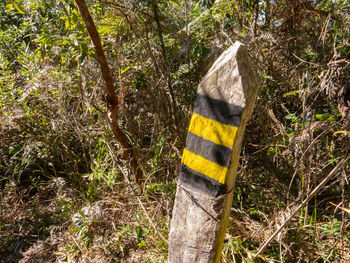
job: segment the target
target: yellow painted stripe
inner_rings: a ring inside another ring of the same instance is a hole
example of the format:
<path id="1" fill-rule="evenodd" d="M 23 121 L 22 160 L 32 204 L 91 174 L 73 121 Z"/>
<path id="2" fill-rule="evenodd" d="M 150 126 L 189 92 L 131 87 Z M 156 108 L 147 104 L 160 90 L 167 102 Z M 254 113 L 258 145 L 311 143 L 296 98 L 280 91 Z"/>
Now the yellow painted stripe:
<path id="1" fill-rule="evenodd" d="M 227 168 L 219 165 L 206 159 L 199 155 L 197 155 L 185 149 L 184 149 L 182 157 L 182 163 L 192 169 L 217 181 L 220 183 L 225 184 L 227 172 L 228 170 Z"/>
<path id="2" fill-rule="evenodd" d="M 237 127 L 230 125 L 226 125 L 199 115 L 193 112 L 189 128 L 189 131 L 196 135 L 213 142 L 217 144 L 232 148 L 234 141 L 236 133 L 238 129 Z"/>

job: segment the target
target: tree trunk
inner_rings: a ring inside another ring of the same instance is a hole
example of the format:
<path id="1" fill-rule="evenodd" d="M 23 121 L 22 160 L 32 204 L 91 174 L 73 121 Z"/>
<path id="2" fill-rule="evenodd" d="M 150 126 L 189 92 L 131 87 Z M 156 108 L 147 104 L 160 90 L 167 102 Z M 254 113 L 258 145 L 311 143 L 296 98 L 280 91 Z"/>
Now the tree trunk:
<path id="1" fill-rule="evenodd" d="M 122 158 L 129 161 L 132 170 L 135 175 L 137 181 L 141 178 L 142 174 L 140 169 L 138 169 L 137 163 L 134 157 L 134 153 L 132 145 L 129 142 L 124 132 L 120 128 L 118 124 L 118 99 L 116 94 L 112 76 L 110 69 L 108 65 L 107 60 L 104 53 L 99 35 L 94 22 L 91 16 L 84 0 L 75 0 L 80 12 L 88 32 L 93 43 L 97 59 L 101 69 L 102 75 L 106 85 L 106 89 L 105 98 L 107 109 L 106 111 L 110 127 L 115 138 L 121 147 L 121 151 L 120 151 Z"/>

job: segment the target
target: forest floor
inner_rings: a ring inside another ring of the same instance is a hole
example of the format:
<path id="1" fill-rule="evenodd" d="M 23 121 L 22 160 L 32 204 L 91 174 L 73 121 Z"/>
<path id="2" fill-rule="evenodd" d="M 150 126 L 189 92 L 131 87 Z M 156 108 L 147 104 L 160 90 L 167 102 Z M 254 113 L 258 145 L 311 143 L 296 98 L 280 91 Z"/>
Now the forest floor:
<path id="1" fill-rule="evenodd" d="M 162 190 L 158 185 L 149 188 L 142 194 L 140 189 L 134 184 L 127 182 L 120 182 L 111 189 L 107 188 L 96 194 L 94 200 L 87 201 L 83 178 L 80 186 L 68 183 L 63 177 L 49 179 L 44 177 L 39 180 L 40 183 L 26 180 L 24 175 L 20 185 L 7 185 L 6 190 L 0 193 L 0 263 L 59 262 L 166 262 L 167 254 L 167 245 L 163 239 L 167 239 L 173 194 Z M 332 218 L 328 221 L 311 223 L 300 228 L 290 227 L 281 232 L 283 239 L 277 238 L 272 247 L 257 260 L 249 261 L 257 247 L 272 234 L 273 224 L 281 223 L 298 204 L 292 204 L 279 212 L 273 204 L 277 202 L 284 206 L 277 194 L 271 194 L 268 182 L 258 183 L 262 176 L 255 178 L 239 177 L 235 194 L 235 199 L 230 219 L 230 224 L 225 241 L 222 262 L 278 262 L 270 258 L 276 248 L 290 255 L 285 262 L 350 262 L 349 221 L 342 221 L 342 213 L 333 213 L 334 209 L 330 205 L 327 210 L 322 209 L 319 213 Z M 301 212 L 293 221 L 295 227 L 305 219 Z M 306 261 L 304 257 L 314 256 L 313 261 Z M 326 257 L 334 259 L 326 261 Z"/>

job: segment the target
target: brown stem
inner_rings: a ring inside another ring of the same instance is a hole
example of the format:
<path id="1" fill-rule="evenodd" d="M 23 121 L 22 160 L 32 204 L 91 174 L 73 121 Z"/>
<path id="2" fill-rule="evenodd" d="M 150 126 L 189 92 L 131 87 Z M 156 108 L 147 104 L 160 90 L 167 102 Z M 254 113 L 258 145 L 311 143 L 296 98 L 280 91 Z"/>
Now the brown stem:
<path id="1" fill-rule="evenodd" d="M 269 30 L 271 27 L 271 7 L 270 0 L 266 0 L 265 16 L 265 22 L 266 20 L 265 24 Z"/>
<path id="2" fill-rule="evenodd" d="M 93 44 L 97 59 L 101 69 L 102 75 L 106 85 L 106 92 L 105 97 L 107 109 L 107 115 L 110 127 L 112 131 L 114 136 L 120 145 L 121 147 L 121 154 L 122 158 L 129 161 L 132 169 L 136 176 L 136 180 L 140 179 L 140 169 L 137 169 L 137 163 L 133 155 L 134 155 L 133 149 L 126 136 L 124 132 L 120 128 L 118 124 L 118 99 L 116 94 L 112 76 L 106 57 L 104 53 L 99 35 L 94 22 L 91 16 L 84 0 L 75 0 Z"/>
<path id="3" fill-rule="evenodd" d="M 175 116 L 176 122 L 177 120 L 177 116 L 175 111 L 176 103 L 172 88 L 170 75 L 170 71 L 166 54 L 165 44 L 164 43 L 162 25 L 161 27 L 159 12 L 157 2 L 157 0 L 152 0 L 151 2 L 154 19 L 156 23 L 157 28 L 157 32 L 160 43 L 163 59 L 163 65 L 164 71 L 166 75 L 166 80 L 168 89 L 172 102 L 171 108 Z"/>
<path id="4" fill-rule="evenodd" d="M 254 26 L 254 36 L 258 35 L 256 34 L 257 32 L 257 28 L 259 16 L 259 0 L 256 0 L 255 5 L 255 11 Z"/>

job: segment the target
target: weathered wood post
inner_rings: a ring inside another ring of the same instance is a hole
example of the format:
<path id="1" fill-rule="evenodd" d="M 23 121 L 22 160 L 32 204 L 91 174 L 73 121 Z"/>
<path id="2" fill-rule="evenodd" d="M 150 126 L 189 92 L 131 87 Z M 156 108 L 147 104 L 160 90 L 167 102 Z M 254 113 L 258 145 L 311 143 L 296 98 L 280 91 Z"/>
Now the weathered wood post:
<path id="1" fill-rule="evenodd" d="M 219 262 L 232 203 L 233 191 L 239 159 L 244 130 L 254 106 L 258 87 L 255 74 L 249 61 L 249 56 L 243 44 L 238 41 L 218 58 L 200 84 L 198 90 L 193 113 L 187 135 L 186 146 L 183 152 L 177 189 L 170 229 L 168 263 L 198 263 Z"/>

